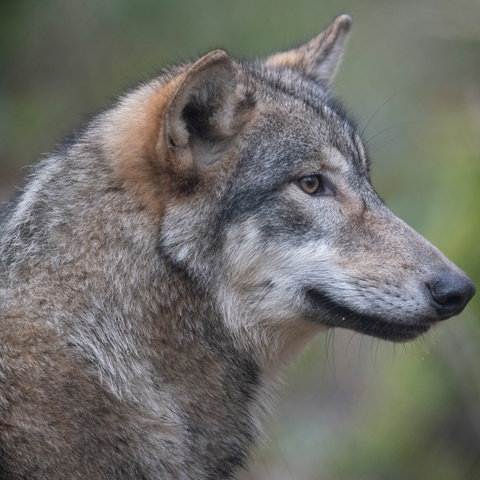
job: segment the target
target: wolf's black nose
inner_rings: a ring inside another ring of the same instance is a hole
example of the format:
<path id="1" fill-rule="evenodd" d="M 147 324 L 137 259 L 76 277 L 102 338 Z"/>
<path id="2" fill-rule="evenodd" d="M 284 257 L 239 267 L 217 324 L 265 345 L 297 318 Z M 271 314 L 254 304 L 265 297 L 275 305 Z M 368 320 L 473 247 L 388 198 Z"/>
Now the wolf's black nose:
<path id="1" fill-rule="evenodd" d="M 449 317 L 460 313 L 471 299 L 475 293 L 475 287 L 468 277 L 464 275 L 460 275 L 455 272 L 447 271 L 441 273 L 434 281 L 427 283 L 428 288 L 431 296 L 433 305 L 441 319 L 445 319 Z"/>

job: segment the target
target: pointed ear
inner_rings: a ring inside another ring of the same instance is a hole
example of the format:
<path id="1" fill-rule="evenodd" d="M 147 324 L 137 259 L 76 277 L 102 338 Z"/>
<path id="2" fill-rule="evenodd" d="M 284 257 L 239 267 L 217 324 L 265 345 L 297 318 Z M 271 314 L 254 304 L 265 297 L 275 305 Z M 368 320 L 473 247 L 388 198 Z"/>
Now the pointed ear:
<path id="1" fill-rule="evenodd" d="M 166 111 L 163 129 L 164 140 L 168 149 L 169 161 L 177 172 L 190 175 L 193 168 L 214 163 L 220 157 L 232 138 L 239 130 L 242 124 L 241 119 L 243 111 L 241 107 L 242 101 L 241 95 L 237 93 L 237 80 L 235 68 L 232 60 L 227 53 L 221 50 L 214 50 L 202 57 L 185 71 L 172 96 Z"/>
<path id="2" fill-rule="evenodd" d="M 348 38 L 352 22 L 351 16 L 345 15 L 340 15 L 334 19 L 328 27 L 316 37 L 298 48 L 273 55 L 266 60 L 266 64 L 273 67 L 288 68 L 299 71 L 305 75 L 321 83 L 331 84 L 342 58 L 346 42 Z"/>

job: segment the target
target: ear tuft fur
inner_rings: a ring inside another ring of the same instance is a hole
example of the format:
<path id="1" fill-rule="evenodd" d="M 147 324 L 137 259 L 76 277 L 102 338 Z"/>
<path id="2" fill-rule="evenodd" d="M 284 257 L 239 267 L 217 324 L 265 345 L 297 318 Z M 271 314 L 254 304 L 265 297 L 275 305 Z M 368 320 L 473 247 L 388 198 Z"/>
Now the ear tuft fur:
<path id="1" fill-rule="evenodd" d="M 228 96 L 235 88 L 235 73 L 232 60 L 224 50 L 214 50 L 203 56 L 187 69 L 173 96 L 166 114 L 165 132 L 171 144 L 179 148 L 186 147 L 191 136 L 197 134 L 201 136 L 208 134 L 209 123 L 214 122 L 217 111 L 222 109 L 223 104 Z"/>
<path id="2" fill-rule="evenodd" d="M 162 142 L 167 145 L 169 165 L 181 176 L 191 175 L 192 171 L 214 163 L 221 158 L 231 141 L 244 125 L 245 116 L 246 95 L 238 85 L 236 65 L 224 50 L 215 50 L 206 54 L 186 69 L 172 95 L 164 117 L 163 134 Z"/>

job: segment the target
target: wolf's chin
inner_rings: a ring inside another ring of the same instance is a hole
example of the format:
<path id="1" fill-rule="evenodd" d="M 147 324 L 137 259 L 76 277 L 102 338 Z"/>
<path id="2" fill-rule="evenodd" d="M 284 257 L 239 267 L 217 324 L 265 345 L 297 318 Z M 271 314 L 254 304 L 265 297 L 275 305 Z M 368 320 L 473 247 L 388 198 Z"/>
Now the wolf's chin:
<path id="1" fill-rule="evenodd" d="M 349 329 L 364 334 L 395 342 L 404 342 L 412 340 L 427 332 L 432 324 L 411 324 L 397 323 L 385 320 L 380 317 L 367 315 L 356 312 L 347 307 L 341 305 L 326 294 L 316 289 L 310 289 L 306 291 L 307 297 L 315 310 L 321 311 L 321 323 L 331 327 L 337 327 Z M 310 317 L 315 321 L 319 321 L 317 314 Z"/>

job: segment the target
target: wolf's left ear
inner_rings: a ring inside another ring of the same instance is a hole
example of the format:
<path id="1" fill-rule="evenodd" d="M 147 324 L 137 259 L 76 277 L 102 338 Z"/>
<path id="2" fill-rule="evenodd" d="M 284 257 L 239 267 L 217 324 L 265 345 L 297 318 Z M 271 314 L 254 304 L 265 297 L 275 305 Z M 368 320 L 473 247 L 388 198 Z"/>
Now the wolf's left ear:
<path id="1" fill-rule="evenodd" d="M 348 36 L 351 28 L 352 20 L 350 16 L 344 14 L 336 17 L 328 27 L 316 37 L 296 49 L 291 50 L 272 55 L 265 61 L 268 66 L 289 68 L 299 71 L 305 75 L 319 82 L 329 85 L 332 81 L 342 58 Z"/>
<path id="2" fill-rule="evenodd" d="M 237 89 L 237 79 L 235 65 L 227 53 L 222 50 L 215 50 L 206 54 L 185 70 L 176 85 L 165 114 L 163 130 L 164 140 L 167 146 L 170 164 L 179 175 L 191 175 L 192 171 L 215 162 L 219 159 L 243 124 L 242 119 L 245 109 L 241 106 L 246 102 Z"/>

